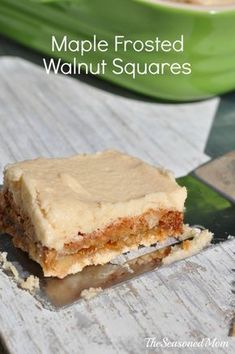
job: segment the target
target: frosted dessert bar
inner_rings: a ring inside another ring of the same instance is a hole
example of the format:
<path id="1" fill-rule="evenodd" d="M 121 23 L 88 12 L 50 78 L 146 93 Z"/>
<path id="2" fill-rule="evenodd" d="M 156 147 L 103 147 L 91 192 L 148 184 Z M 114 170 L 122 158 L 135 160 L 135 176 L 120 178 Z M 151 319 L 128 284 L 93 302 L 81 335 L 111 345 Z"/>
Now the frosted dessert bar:
<path id="1" fill-rule="evenodd" d="M 149 246 L 170 236 L 178 237 L 182 234 L 183 226 L 183 213 L 186 196 L 186 189 L 178 185 L 171 173 L 159 168 L 154 167 L 138 159 L 116 151 L 109 150 L 93 154 L 76 155 L 72 157 L 55 159 L 49 158 L 43 158 L 15 163 L 7 166 L 4 172 L 4 185 L 0 195 L 0 226 L 2 230 L 12 236 L 14 245 L 27 252 L 31 258 L 40 264 L 46 276 L 54 276 L 62 278 L 69 274 L 78 272 L 88 265 L 105 264 L 118 255 L 141 245 Z"/>

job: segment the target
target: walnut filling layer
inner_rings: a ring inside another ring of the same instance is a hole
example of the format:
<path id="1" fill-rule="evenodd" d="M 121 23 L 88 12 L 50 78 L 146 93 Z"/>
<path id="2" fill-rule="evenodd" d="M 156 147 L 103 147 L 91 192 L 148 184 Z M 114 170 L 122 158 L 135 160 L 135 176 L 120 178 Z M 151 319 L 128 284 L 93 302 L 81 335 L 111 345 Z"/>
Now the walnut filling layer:
<path id="1" fill-rule="evenodd" d="M 59 253 L 56 250 L 45 247 L 36 240 L 33 226 L 30 221 L 15 204 L 9 191 L 1 192 L 0 199 L 0 227 L 6 232 L 13 236 L 13 241 L 14 245 L 29 253 L 30 257 L 35 260 L 41 265 L 46 276 L 56 276 L 61 278 L 70 273 L 74 273 L 83 269 L 86 265 L 106 263 L 119 254 L 136 247 L 141 244 L 145 245 L 149 245 L 173 235 L 176 236 L 182 234 L 183 216 L 182 212 L 167 210 L 150 210 L 142 215 L 129 218 L 121 218 L 114 223 L 101 230 L 88 234 L 79 234 L 79 240 L 64 245 L 63 252 Z"/>

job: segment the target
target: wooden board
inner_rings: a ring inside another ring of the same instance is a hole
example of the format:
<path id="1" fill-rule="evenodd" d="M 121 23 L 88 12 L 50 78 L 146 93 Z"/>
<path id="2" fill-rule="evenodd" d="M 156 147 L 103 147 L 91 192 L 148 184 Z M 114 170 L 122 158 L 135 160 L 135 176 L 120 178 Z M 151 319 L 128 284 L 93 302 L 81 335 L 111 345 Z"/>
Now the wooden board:
<path id="1" fill-rule="evenodd" d="M 0 335 L 10 353 L 35 353 L 105 353 L 137 353 L 150 352 L 167 353 L 168 348 L 145 348 L 145 337 L 154 337 L 161 342 L 165 336 L 173 341 L 200 340 L 205 337 L 229 340 L 229 348 L 220 349 L 220 353 L 234 353 L 234 341 L 227 338 L 233 310 L 231 286 L 232 276 L 234 240 L 230 240 L 189 259 L 148 274 L 119 287 L 106 291 L 90 301 L 83 301 L 67 309 L 56 312 L 45 310 L 29 293 L 17 288 L 14 282 L 0 271 Z M 218 103 L 218 98 L 193 104 L 163 104 L 138 100 L 103 91 L 80 81 L 62 77 L 47 76 L 41 68 L 22 60 L 4 57 L 0 61 L 0 165 L 1 171 L 6 163 L 17 160 L 35 157 L 39 155 L 54 156 L 93 151 L 108 148 L 117 148 L 140 157 L 155 164 L 160 164 L 174 171 L 177 176 L 187 173 L 209 159 L 203 152 L 211 125 Z M 218 352 L 215 348 L 207 347 L 204 352 L 209 353 Z M 183 350 L 174 349 L 169 351 L 176 353 Z M 189 352 L 199 352 L 195 348 Z"/>

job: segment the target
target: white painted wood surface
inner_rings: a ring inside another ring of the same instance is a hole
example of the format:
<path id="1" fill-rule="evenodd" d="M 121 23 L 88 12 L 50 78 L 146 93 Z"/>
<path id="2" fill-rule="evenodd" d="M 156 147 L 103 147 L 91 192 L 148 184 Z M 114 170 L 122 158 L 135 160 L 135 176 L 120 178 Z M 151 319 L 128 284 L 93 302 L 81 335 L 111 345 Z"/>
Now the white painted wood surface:
<path id="1" fill-rule="evenodd" d="M 96 354 L 129 353 L 191 353 L 233 353 L 235 349 L 234 340 L 226 338 L 232 316 L 232 294 L 231 290 L 233 261 L 233 253 L 235 241 L 230 240 L 189 259 L 148 274 L 119 287 L 108 290 L 88 302 L 84 301 L 58 312 L 47 311 L 28 293 L 16 287 L 15 283 L 0 271 L 0 334 L 10 352 L 24 354 L 45 353 L 92 353 Z M 0 61 L 0 170 L 7 162 L 39 156 L 60 156 L 109 148 L 117 148 L 175 171 L 176 175 L 183 175 L 208 159 L 203 150 L 218 102 L 217 98 L 205 102 L 174 105 L 140 101 L 106 92 L 70 78 L 47 76 L 42 69 L 20 59 L 4 57 Z M 193 340 L 197 341 L 205 337 L 229 340 L 229 347 L 224 349 L 206 348 L 202 350 L 194 349 L 145 349 L 145 337 L 154 337 L 160 341 L 166 336 L 173 341 Z"/>

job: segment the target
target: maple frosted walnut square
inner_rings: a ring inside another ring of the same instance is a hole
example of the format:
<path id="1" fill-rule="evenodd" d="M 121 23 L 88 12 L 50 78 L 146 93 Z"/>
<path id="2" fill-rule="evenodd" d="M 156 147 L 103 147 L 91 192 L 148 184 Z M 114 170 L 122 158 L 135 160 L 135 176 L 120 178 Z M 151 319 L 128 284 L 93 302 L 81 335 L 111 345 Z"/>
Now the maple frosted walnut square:
<path id="1" fill-rule="evenodd" d="M 184 204 L 186 197 L 186 189 L 177 184 L 172 174 L 164 170 L 150 165 L 138 159 L 117 151 L 108 150 L 94 154 L 85 154 L 64 158 L 42 158 L 20 162 L 7 166 L 4 172 L 4 187 L 0 196 L 0 221 L 2 229 L 13 237 L 13 244 L 27 252 L 29 256 L 42 266 L 45 276 L 56 276 L 62 278 L 68 274 L 80 271 L 87 265 L 105 264 L 118 255 L 141 245 L 150 245 L 171 236 L 176 236 L 182 234 Z"/>

